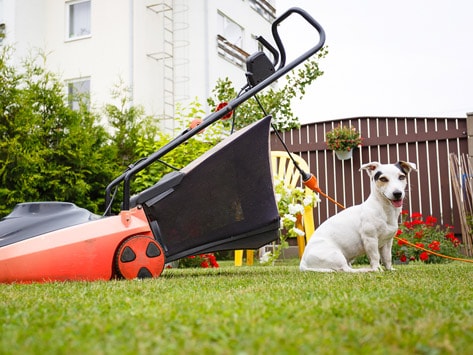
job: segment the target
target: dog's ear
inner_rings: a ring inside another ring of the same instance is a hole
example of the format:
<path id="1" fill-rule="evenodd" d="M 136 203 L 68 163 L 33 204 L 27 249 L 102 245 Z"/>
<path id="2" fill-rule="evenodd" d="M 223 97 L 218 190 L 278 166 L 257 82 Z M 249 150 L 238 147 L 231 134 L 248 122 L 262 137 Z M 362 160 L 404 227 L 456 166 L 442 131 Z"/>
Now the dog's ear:
<path id="1" fill-rule="evenodd" d="M 362 165 L 359 170 L 361 171 L 363 170 L 367 171 L 367 172 L 370 177 L 373 173 L 373 172 L 377 170 L 377 169 L 381 164 L 378 162 L 371 162 Z"/>
<path id="2" fill-rule="evenodd" d="M 395 165 L 402 171 L 406 174 L 410 173 L 412 171 L 417 171 L 415 163 L 402 161 L 398 161 Z"/>

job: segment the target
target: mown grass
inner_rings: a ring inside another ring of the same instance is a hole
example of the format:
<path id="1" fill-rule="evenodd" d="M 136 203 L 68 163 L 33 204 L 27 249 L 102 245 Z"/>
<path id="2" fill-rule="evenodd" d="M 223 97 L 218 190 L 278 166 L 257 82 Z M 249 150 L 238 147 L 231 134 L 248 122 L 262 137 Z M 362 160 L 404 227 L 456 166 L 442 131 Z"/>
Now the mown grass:
<path id="1" fill-rule="evenodd" d="M 424 354 L 473 353 L 473 264 L 452 263 L 441 265 L 416 265 L 398 266 L 398 270 L 393 272 L 358 274 L 331 273 L 333 274 L 301 273 L 296 265 L 240 267 L 224 266 L 218 269 L 180 269 L 166 270 L 160 278 L 140 281 L 75 282 L 22 285 L 0 285 L 0 353 L 5 354 L 225 354 L 322 354 L 347 353 L 360 354 L 413 353 Z"/>

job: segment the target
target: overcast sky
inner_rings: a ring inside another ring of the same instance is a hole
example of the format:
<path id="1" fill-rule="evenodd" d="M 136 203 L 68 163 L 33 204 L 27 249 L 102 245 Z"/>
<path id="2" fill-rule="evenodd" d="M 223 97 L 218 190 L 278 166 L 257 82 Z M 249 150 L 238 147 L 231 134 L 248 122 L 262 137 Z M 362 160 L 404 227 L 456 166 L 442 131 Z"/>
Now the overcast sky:
<path id="1" fill-rule="evenodd" d="M 293 102 L 293 108 L 303 123 L 361 116 L 465 117 L 467 112 L 473 112 L 473 0 L 277 0 L 276 4 L 279 15 L 292 6 L 301 7 L 316 19 L 325 30 L 329 55 L 320 62 L 324 75 L 315 81 L 302 101 Z M 291 22 L 291 29 L 281 28 L 281 33 L 286 30 L 284 39 L 290 53 L 300 53 L 317 43 L 311 37 L 310 30 L 296 14 Z"/>

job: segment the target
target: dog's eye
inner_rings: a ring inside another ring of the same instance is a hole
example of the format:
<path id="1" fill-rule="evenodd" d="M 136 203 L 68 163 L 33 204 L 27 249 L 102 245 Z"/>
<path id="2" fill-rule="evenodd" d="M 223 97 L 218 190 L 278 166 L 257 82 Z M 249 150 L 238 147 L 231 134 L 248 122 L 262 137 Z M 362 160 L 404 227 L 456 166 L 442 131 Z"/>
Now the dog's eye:
<path id="1" fill-rule="evenodd" d="M 400 175 L 399 178 L 399 180 L 405 180 L 406 178 L 406 176 L 404 175 Z"/>
<path id="2" fill-rule="evenodd" d="M 385 177 L 381 177 L 378 179 L 382 182 L 386 182 L 385 183 L 389 181 L 389 179 Z"/>

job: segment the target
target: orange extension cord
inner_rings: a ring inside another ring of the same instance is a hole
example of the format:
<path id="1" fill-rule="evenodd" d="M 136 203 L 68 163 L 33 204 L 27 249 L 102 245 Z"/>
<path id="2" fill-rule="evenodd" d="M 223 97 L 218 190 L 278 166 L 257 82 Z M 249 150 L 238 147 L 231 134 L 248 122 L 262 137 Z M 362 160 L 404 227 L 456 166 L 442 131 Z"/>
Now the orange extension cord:
<path id="1" fill-rule="evenodd" d="M 435 252 L 416 245 L 412 243 L 411 243 L 404 239 L 397 236 L 394 236 L 394 238 L 398 240 L 402 240 L 403 243 L 410 246 L 427 252 L 430 254 L 438 256 L 444 258 L 453 260 L 466 262 L 473 263 L 473 259 L 469 259 L 459 258 L 449 256 L 438 253 Z"/>
<path id="2" fill-rule="evenodd" d="M 329 196 L 322 192 L 318 185 L 316 177 L 312 173 L 310 179 L 304 181 L 305 186 L 309 187 L 311 189 L 326 198 L 330 201 L 338 206 L 342 209 L 347 208 Z M 429 250 L 411 243 L 404 239 L 397 236 L 394 236 L 395 239 L 404 241 L 403 243 L 410 246 L 427 252 L 430 254 L 438 256 L 444 258 L 464 262 L 473 263 L 473 259 L 458 258 L 445 255 Z"/>

